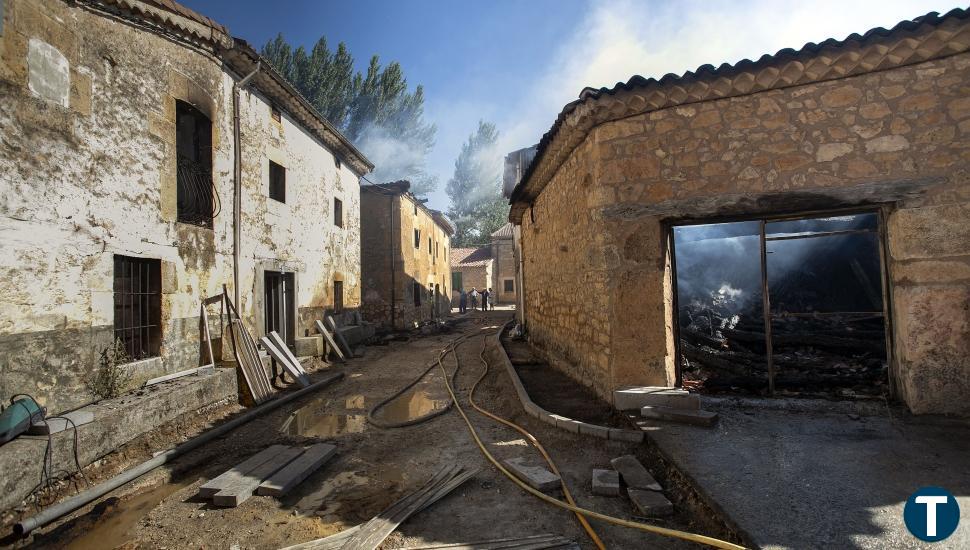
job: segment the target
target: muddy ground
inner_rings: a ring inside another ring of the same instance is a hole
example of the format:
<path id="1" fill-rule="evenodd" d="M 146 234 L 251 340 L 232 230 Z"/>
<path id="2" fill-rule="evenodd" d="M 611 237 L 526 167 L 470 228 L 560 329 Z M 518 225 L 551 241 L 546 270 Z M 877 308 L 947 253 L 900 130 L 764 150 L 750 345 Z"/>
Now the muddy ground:
<path id="1" fill-rule="evenodd" d="M 486 335 L 510 318 L 510 312 L 474 312 L 462 317 L 451 333 L 413 337 L 410 341 L 366 348 L 365 356 L 344 365 L 320 368 L 312 377 L 319 378 L 331 372 L 344 372 L 344 379 L 256 420 L 188 454 L 22 540 L 4 539 L 4 545 L 40 548 L 277 548 L 323 537 L 368 520 L 397 499 L 420 486 L 440 467 L 455 462 L 480 469 L 473 479 L 436 504 L 408 520 L 386 540 L 382 548 L 397 548 L 434 542 L 449 543 L 544 533 L 562 534 L 579 542 L 583 548 L 594 548 L 572 515 L 523 492 L 485 459 L 455 410 L 419 425 L 389 430 L 376 428 L 365 420 L 369 409 L 419 375 L 450 341 L 463 332 L 475 332 L 458 350 L 462 366 L 456 379 L 460 398 L 467 406 L 467 392 L 483 370 L 479 357 Z M 493 359 L 491 369 L 475 396 L 482 406 L 525 427 L 546 446 L 562 471 L 579 505 L 622 518 L 635 519 L 633 507 L 625 497 L 602 497 L 590 495 L 590 469 L 609 467 L 610 458 L 633 452 L 653 469 L 677 507 L 676 516 L 652 524 L 730 538 L 730 533 L 699 500 L 683 477 L 666 468 L 652 446 L 606 441 L 564 432 L 524 414 L 504 369 Z M 218 508 L 195 496 L 200 485 L 271 444 L 306 445 L 325 440 L 338 446 L 337 456 L 282 499 L 255 496 L 236 508 Z M 145 436 L 86 470 L 92 481 L 102 480 L 241 411 L 237 405 L 211 409 L 198 417 L 185 418 Z M 423 414 L 447 402 L 447 393 L 437 368 L 425 380 L 378 414 L 387 421 Z M 468 409 L 469 416 L 492 452 L 499 458 L 525 456 L 538 463 L 541 459 L 519 434 Z M 693 544 L 593 521 L 596 530 L 609 548 L 690 548 Z M 556 391 L 568 391 L 568 385 L 557 380 Z M 6 516 L 7 528 L 15 516 Z M 453 357 L 445 365 L 454 369 Z"/>

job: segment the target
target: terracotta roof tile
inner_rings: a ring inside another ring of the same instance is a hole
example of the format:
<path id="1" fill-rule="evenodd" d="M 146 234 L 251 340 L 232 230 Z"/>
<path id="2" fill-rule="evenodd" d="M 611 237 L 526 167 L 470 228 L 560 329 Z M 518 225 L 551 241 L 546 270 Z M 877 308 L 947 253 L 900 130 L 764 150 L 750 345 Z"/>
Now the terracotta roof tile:
<path id="1" fill-rule="evenodd" d="M 491 247 L 487 246 L 473 248 L 452 248 L 450 257 L 451 267 L 477 267 L 486 266 L 492 260 L 491 253 Z"/>

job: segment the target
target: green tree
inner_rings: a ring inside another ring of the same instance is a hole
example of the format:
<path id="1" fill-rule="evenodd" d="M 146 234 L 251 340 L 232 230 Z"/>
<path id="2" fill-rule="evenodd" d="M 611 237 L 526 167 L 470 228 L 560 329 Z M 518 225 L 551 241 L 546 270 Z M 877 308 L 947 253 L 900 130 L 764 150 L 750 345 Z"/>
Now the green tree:
<path id="1" fill-rule="evenodd" d="M 376 164 L 372 178 L 375 182 L 406 179 L 412 183 L 411 191 L 417 195 L 427 195 L 436 188 L 437 179 L 426 171 L 426 159 L 434 144 L 436 127 L 424 121 L 424 94 L 421 85 L 409 93 L 407 80 L 399 63 L 393 62 L 382 68 L 378 56 L 372 56 L 365 73 L 355 72 L 353 58 L 344 43 L 340 43 L 335 52 L 330 50 L 325 37 L 320 38 L 309 53 L 301 46 L 295 49 L 280 35 L 264 44 L 262 55 L 307 98 L 313 106 L 341 131 Z"/>
<path id="2" fill-rule="evenodd" d="M 454 174 L 447 184 L 446 190 L 451 202 L 448 214 L 456 226 L 456 233 L 453 239 L 454 246 L 468 246 L 488 243 L 491 234 L 506 223 L 509 207 L 501 192 L 502 158 L 497 149 L 498 132 L 494 124 L 480 120 L 478 128 L 463 145 L 455 164 Z"/>

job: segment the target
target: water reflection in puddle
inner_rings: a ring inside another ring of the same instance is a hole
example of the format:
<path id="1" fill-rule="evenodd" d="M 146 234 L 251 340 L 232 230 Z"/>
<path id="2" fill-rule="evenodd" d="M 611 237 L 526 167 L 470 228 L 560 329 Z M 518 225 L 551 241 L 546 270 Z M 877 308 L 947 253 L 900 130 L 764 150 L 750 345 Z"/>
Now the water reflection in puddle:
<path id="1" fill-rule="evenodd" d="M 358 394 L 346 398 L 345 405 L 346 409 L 363 409 L 365 405 L 365 399 L 363 395 Z"/>
<path id="2" fill-rule="evenodd" d="M 447 400 L 434 399 L 428 391 L 419 389 L 393 400 L 378 411 L 378 416 L 383 420 L 391 422 L 402 422 L 418 418 L 447 405 Z"/>
<path id="3" fill-rule="evenodd" d="M 366 423 L 366 415 L 318 414 L 314 408 L 304 407 L 292 413 L 283 423 L 281 431 L 292 436 L 318 437 L 325 438 L 347 433 L 358 433 L 364 430 Z"/>
<path id="4" fill-rule="evenodd" d="M 64 548 L 68 550 L 102 550 L 113 549 L 124 544 L 130 540 L 131 536 L 130 532 L 136 525 L 141 520 L 160 504 L 162 500 L 188 485 L 189 482 L 164 484 L 124 500 L 118 502 L 92 525 L 87 527 L 82 534 L 68 543 Z"/>

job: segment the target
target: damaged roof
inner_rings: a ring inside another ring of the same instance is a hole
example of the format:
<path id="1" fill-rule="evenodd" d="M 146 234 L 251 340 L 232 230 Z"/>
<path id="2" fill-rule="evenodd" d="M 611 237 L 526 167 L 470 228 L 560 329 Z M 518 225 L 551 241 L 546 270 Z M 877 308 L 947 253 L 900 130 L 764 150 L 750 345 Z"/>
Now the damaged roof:
<path id="1" fill-rule="evenodd" d="M 610 88 L 584 88 L 576 100 L 565 106 L 550 129 L 539 142 L 535 158 L 511 193 L 510 222 L 520 223 L 524 212 L 540 193 L 556 171 L 593 128 L 603 123 L 670 107 L 831 80 L 918 63 L 967 51 L 970 47 L 970 10 L 957 8 L 941 16 L 935 12 L 899 23 L 890 29 L 875 28 L 861 35 L 853 34 L 842 40 L 829 39 L 817 44 L 809 43 L 797 50 L 787 48 L 754 61 L 745 59 L 733 64 L 705 65 L 681 75 L 667 74 L 658 80 L 637 75 Z"/>
<path id="2" fill-rule="evenodd" d="M 450 258 L 451 266 L 456 268 L 465 267 L 485 267 L 492 259 L 490 246 L 483 246 L 475 248 L 456 248 L 452 249 Z"/>

